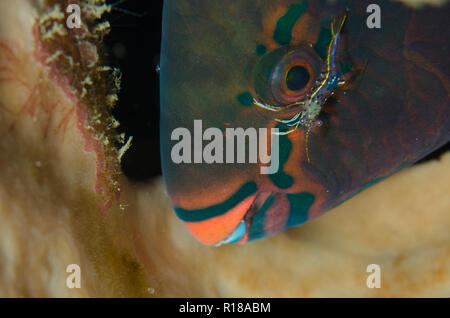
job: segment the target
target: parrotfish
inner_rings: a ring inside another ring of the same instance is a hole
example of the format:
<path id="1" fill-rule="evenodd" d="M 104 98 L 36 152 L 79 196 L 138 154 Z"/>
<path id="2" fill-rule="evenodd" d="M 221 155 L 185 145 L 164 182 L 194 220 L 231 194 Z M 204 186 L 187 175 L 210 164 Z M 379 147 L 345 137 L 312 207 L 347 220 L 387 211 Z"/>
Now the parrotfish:
<path id="1" fill-rule="evenodd" d="M 162 43 L 160 67 L 161 111 L 161 151 L 164 179 L 175 212 L 193 235 L 202 243 L 213 245 L 238 242 L 243 243 L 263 238 L 304 223 L 331 209 L 370 186 L 420 159 L 448 142 L 450 138 L 449 75 L 448 25 L 449 5 L 412 8 L 399 1 L 253 0 L 166 0 L 164 5 Z M 234 144 L 250 150 L 253 140 L 249 129 L 267 129 L 270 137 L 258 139 L 258 148 L 279 162 L 274 173 L 260 173 L 267 162 L 234 159 L 235 154 L 222 143 L 228 143 L 229 131 L 240 128 L 245 132 Z M 186 160 L 180 162 L 173 158 L 174 152 Z M 211 155 L 215 160 L 205 160 L 202 156 Z M 185 134 L 174 133 L 180 127 Z M 226 149 L 226 156 L 219 156 Z"/>

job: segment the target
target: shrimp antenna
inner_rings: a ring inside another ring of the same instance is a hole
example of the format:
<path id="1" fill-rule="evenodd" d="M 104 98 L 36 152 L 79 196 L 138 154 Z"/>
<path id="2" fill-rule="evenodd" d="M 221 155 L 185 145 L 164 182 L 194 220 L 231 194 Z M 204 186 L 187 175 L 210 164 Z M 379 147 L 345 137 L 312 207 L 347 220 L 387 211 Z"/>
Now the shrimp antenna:
<path id="1" fill-rule="evenodd" d="M 347 8 L 343 16 L 334 18 L 332 23 L 331 24 L 331 29 L 332 37 L 334 37 L 338 35 L 341 31 L 345 23 L 348 16 L 348 10 Z"/>
<path id="2" fill-rule="evenodd" d="M 304 99 L 285 105 L 270 105 L 253 98 L 253 104 L 263 109 L 274 112 L 282 112 L 288 110 L 294 110 L 298 113 L 287 119 L 277 118 L 274 120 L 291 128 L 286 131 L 275 133 L 278 135 L 287 135 L 297 130 L 299 126 L 303 127 L 305 136 L 304 140 L 305 144 L 305 150 L 308 163 L 311 163 L 310 154 L 309 139 L 315 124 L 319 125 L 321 121 L 317 119 L 321 111 L 322 107 L 330 96 L 334 94 L 336 90 L 346 84 L 346 80 L 338 72 L 336 57 L 340 35 L 349 13 L 348 8 L 344 14 L 333 19 L 330 26 L 332 37 L 328 46 L 327 55 L 323 71 L 318 78 L 315 85 L 314 85 Z"/>
<path id="3" fill-rule="evenodd" d="M 110 5 L 110 6 L 112 10 L 126 14 L 140 18 L 144 18 L 143 17 L 148 14 L 145 12 L 140 14 L 126 9 L 124 9 L 117 7 L 119 5 L 125 2 L 127 0 L 119 0 L 114 3 Z"/>

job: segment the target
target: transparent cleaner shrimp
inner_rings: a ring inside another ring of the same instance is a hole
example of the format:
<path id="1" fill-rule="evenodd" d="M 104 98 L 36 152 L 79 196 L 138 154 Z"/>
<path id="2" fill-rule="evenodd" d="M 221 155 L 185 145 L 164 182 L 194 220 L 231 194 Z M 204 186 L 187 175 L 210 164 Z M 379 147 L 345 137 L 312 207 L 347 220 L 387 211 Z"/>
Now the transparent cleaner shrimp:
<path id="1" fill-rule="evenodd" d="M 297 130 L 300 127 L 304 129 L 305 135 L 305 149 L 308 163 L 310 162 L 309 149 L 309 136 L 313 127 L 322 125 L 322 121 L 317 118 L 321 111 L 322 107 L 330 96 L 340 87 L 346 83 L 338 74 L 338 70 L 336 64 L 336 55 L 340 33 L 348 15 L 347 11 L 342 17 L 333 19 L 331 23 L 331 34 L 332 38 L 328 47 L 327 54 L 326 64 L 323 71 L 318 78 L 315 85 L 311 89 L 304 99 L 284 106 L 274 106 L 263 103 L 253 99 L 253 104 L 263 109 L 275 112 L 290 110 L 297 108 L 300 110 L 291 118 L 287 119 L 274 119 L 279 122 L 291 128 L 286 131 L 278 132 L 279 135 L 286 135 Z"/>

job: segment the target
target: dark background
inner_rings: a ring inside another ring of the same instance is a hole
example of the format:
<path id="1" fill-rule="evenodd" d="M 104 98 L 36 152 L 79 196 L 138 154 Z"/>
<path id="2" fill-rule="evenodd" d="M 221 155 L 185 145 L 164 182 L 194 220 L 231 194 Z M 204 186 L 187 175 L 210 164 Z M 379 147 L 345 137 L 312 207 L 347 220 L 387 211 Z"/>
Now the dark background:
<path id="1" fill-rule="evenodd" d="M 131 180 L 143 182 L 161 174 L 159 135 L 159 76 L 156 70 L 159 60 L 161 37 L 162 13 L 163 0 L 129 0 L 125 1 L 108 1 L 117 4 L 107 18 L 111 25 L 111 33 L 106 39 L 106 60 L 108 64 L 121 70 L 122 74 L 122 88 L 119 94 L 119 101 L 113 112 L 114 117 L 122 124 L 118 129 L 120 133 L 124 132 L 128 136 L 133 136 L 132 146 L 125 154 L 122 159 L 122 170 Z M 448 144 L 418 162 L 436 159 L 441 154 L 450 149 Z"/>
<path id="2" fill-rule="evenodd" d="M 120 133 L 125 132 L 127 136 L 133 136 L 132 146 L 125 154 L 122 159 L 122 169 L 129 178 L 136 181 L 144 181 L 161 174 L 159 139 L 159 76 L 156 70 L 159 60 L 161 37 L 162 13 L 163 0 L 127 0 L 114 7 L 112 11 L 107 18 L 111 25 L 111 32 L 105 39 L 107 57 L 106 62 L 111 66 L 119 68 L 122 73 L 121 90 L 119 94 L 119 100 L 113 112 L 114 117 L 121 123 L 118 129 Z M 110 4 L 118 1 L 109 1 Z"/>

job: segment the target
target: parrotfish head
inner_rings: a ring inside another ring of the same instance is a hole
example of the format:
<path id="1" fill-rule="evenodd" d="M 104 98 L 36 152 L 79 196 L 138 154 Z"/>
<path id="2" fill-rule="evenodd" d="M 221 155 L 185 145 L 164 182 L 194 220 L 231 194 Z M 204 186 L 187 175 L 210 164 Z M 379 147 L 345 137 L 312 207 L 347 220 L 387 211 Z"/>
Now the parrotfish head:
<path id="1" fill-rule="evenodd" d="M 446 19 L 449 7 L 412 9 L 399 2 L 378 1 L 381 9 L 381 28 L 369 27 L 370 1 L 257 0 L 235 1 L 209 0 L 166 0 L 164 8 L 160 77 L 161 89 L 161 150 L 164 178 L 175 212 L 194 236 L 204 244 L 217 245 L 259 239 L 301 224 L 328 210 L 403 167 L 416 161 L 449 140 L 448 91 L 448 55 L 443 48 L 449 29 Z M 415 23 L 419 22 L 434 21 L 422 29 Z"/>

